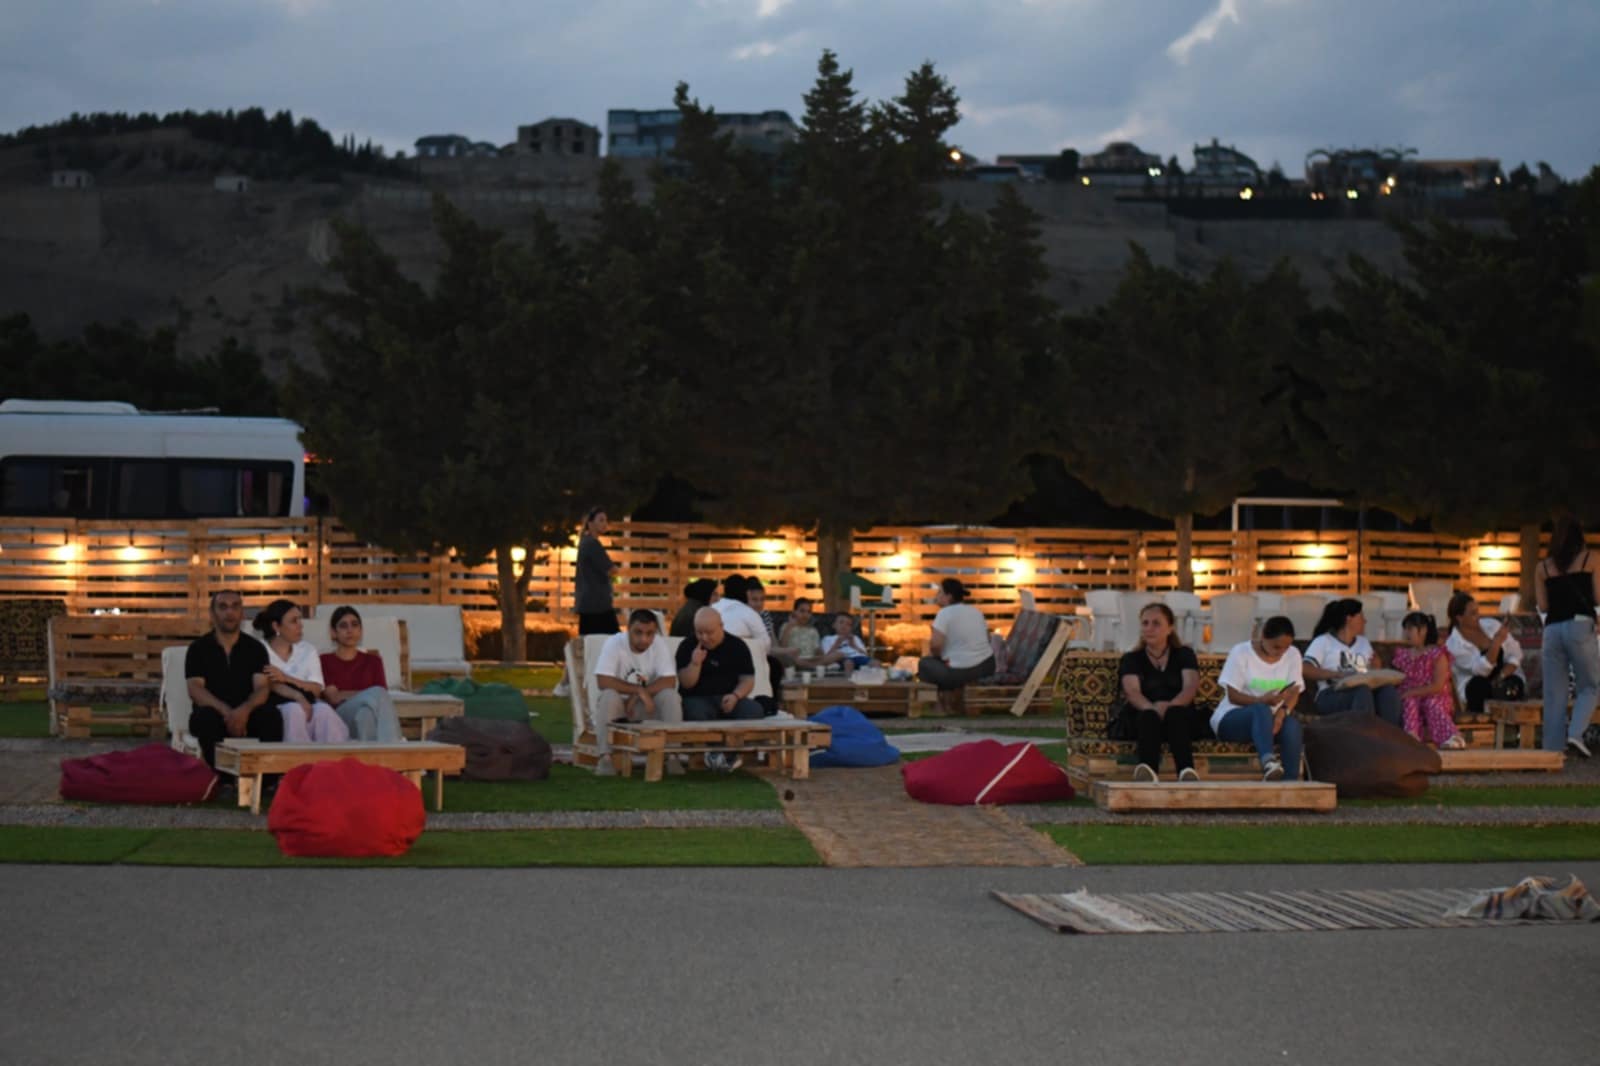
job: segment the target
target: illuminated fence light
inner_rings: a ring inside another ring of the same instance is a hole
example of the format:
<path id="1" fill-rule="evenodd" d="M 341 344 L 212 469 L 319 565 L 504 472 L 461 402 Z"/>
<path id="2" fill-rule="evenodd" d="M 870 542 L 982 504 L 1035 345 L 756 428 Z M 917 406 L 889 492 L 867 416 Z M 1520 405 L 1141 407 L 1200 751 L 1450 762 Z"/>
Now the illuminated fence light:
<path id="1" fill-rule="evenodd" d="M 1506 561 L 1512 559 L 1514 555 L 1512 547 L 1500 545 L 1485 545 L 1478 550 L 1483 559 L 1491 561 Z"/>
<path id="2" fill-rule="evenodd" d="M 898 553 L 884 558 L 884 566 L 893 570 L 902 571 L 908 568 L 910 564 L 910 560 L 907 554 L 903 553 Z"/>
<path id="3" fill-rule="evenodd" d="M 61 561 L 66 562 L 74 560 L 77 556 L 78 552 L 78 546 L 69 540 L 65 542 L 54 551 L 55 557 Z"/>
<path id="4" fill-rule="evenodd" d="M 513 546 L 510 551 L 510 557 L 513 562 L 519 564 L 524 563 L 528 554 L 524 546 Z"/>
<path id="5" fill-rule="evenodd" d="M 126 562 L 138 562 L 143 556 L 143 552 L 131 543 L 119 549 L 118 554 L 119 559 Z"/>

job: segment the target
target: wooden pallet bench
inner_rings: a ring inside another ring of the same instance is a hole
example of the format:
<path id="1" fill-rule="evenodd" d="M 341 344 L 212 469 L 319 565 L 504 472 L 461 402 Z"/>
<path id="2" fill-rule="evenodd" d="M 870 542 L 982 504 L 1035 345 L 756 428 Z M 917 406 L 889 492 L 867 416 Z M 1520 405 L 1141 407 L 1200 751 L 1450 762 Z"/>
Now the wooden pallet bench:
<path id="1" fill-rule="evenodd" d="M 1100 809 L 1112 812 L 1152 811 L 1238 810 L 1333 811 L 1336 807 L 1336 787 L 1330 783 L 1305 781 L 1253 782 L 1140 783 L 1102 780 L 1095 783 L 1093 793 L 1095 803 Z"/>
<path id="2" fill-rule="evenodd" d="M 260 813 L 262 775 L 286 773 L 300 765 L 354 758 L 364 763 L 386 767 L 402 774 L 420 789 L 424 772 L 435 772 L 435 810 L 442 810 L 443 779 L 446 774 L 459 774 L 465 767 L 466 750 L 458 745 L 430 742 L 385 743 L 373 742 L 350 742 L 339 744 L 315 744 L 264 743 L 251 739 L 229 738 L 219 743 L 216 750 L 216 770 L 237 776 L 239 804 Z"/>
<path id="3" fill-rule="evenodd" d="M 1525 749 L 1467 749 L 1438 751 L 1443 773 L 1512 772 L 1526 772 L 1537 771 L 1560 772 L 1564 767 L 1564 753 Z"/>
<path id="4" fill-rule="evenodd" d="M 645 780 L 650 783 L 663 779 L 667 756 L 700 756 L 715 752 L 744 755 L 768 755 L 768 764 L 796 779 L 809 778 L 809 750 L 828 746 L 831 741 L 831 728 L 801 719 L 786 720 L 756 719 L 707 722 L 619 722 L 611 724 L 611 758 L 619 776 L 630 776 L 635 753 L 646 757 Z"/>
<path id="5" fill-rule="evenodd" d="M 425 740 L 430 732 L 437 726 L 441 718 L 462 716 L 464 712 L 464 701 L 458 697 L 441 694 L 419 693 L 389 690 L 403 734 L 409 739 Z"/>
<path id="6" fill-rule="evenodd" d="M 63 616 L 50 619 L 48 631 L 50 726 L 51 734 L 75 738 L 88 737 L 95 728 L 107 725 L 128 726 L 141 735 L 158 735 L 165 730 L 165 717 L 159 704 L 163 648 L 188 644 L 211 627 L 207 620 L 187 617 Z M 92 711 L 92 704 L 124 705 L 126 710 L 108 713 Z"/>
<path id="7" fill-rule="evenodd" d="M 1542 700 L 1491 700 L 1485 702 L 1485 714 L 1493 722 L 1494 734 L 1494 748 L 1507 748 L 1507 730 L 1515 730 L 1518 749 L 1530 749 L 1534 747 L 1535 731 L 1542 723 L 1543 709 Z"/>

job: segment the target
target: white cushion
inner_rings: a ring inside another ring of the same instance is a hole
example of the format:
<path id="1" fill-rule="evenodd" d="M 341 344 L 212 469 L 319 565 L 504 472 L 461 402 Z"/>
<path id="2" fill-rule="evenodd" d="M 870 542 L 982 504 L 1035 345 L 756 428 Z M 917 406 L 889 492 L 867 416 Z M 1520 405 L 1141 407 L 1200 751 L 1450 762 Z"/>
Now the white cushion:
<path id="1" fill-rule="evenodd" d="M 379 618 L 398 618 L 406 621 L 412 671 L 431 671 L 470 674 L 470 664 L 466 661 L 464 630 L 461 607 L 452 605 L 410 604 L 394 604 L 371 602 L 349 602 L 361 615 L 364 621 Z M 341 603 L 317 604 L 313 615 L 326 626 L 326 620 Z"/>
<path id="2" fill-rule="evenodd" d="M 409 624 L 401 619 L 389 617 L 367 618 L 361 608 L 356 608 L 362 615 L 363 638 L 361 649 L 378 655 L 382 661 L 388 688 L 402 690 L 409 689 L 409 677 L 403 676 L 400 627 L 405 624 L 409 638 Z M 328 622 L 332 612 L 330 607 L 328 613 L 306 620 L 304 636 L 320 653 L 333 652 L 335 645 Z"/>

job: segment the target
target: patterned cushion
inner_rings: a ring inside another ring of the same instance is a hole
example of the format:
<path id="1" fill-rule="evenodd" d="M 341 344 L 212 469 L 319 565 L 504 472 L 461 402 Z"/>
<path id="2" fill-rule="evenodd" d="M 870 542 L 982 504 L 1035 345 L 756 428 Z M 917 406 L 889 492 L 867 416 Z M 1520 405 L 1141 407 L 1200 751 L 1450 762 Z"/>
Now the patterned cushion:
<path id="1" fill-rule="evenodd" d="M 160 687 L 159 682 L 103 681 L 50 685 L 47 698 L 56 702 L 121 704 L 126 703 L 150 705 L 155 703 L 159 695 Z"/>
<path id="2" fill-rule="evenodd" d="M 1038 664 L 1060 621 L 1059 617 L 1036 611 L 1021 610 L 1004 642 L 1005 656 L 996 655 L 997 673 L 979 681 L 982 685 L 1023 685 Z"/>
<path id="3" fill-rule="evenodd" d="M 1067 708 L 1069 734 L 1076 738 L 1103 738 L 1106 733 L 1109 716 L 1120 701 L 1120 679 L 1117 672 L 1121 654 L 1098 652 L 1073 652 L 1068 655 L 1061 676 L 1061 685 Z M 1195 705 L 1215 706 L 1221 697 L 1218 676 L 1226 657 L 1218 655 L 1199 655 L 1200 686 Z"/>
<path id="4" fill-rule="evenodd" d="M 1137 752 L 1134 741 L 1118 741 L 1101 738 L 1073 739 L 1071 746 L 1074 753 L 1084 755 L 1132 756 Z M 1193 742 L 1193 751 L 1198 754 L 1213 755 L 1235 754 L 1244 755 L 1255 755 L 1253 744 L 1203 740 Z"/>
<path id="5" fill-rule="evenodd" d="M 48 666 L 48 626 L 50 618 L 66 615 L 65 602 L 58 600 L 0 600 L 0 674 L 8 674 L 23 670 L 39 671 Z"/>

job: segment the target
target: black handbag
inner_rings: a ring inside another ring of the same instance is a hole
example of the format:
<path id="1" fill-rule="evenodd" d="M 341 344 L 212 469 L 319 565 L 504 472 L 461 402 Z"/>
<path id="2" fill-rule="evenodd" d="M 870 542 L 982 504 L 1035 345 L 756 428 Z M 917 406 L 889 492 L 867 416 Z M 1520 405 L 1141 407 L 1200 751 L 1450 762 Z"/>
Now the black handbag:
<path id="1" fill-rule="evenodd" d="M 1108 718 L 1106 734 L 1108 740 L 1130 741 L 1137 739 L 1137 711 L 1129 704 L 1120 704 L 1113 715 Z"/>

